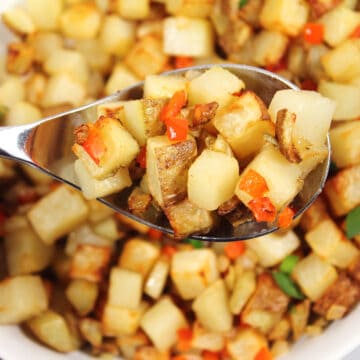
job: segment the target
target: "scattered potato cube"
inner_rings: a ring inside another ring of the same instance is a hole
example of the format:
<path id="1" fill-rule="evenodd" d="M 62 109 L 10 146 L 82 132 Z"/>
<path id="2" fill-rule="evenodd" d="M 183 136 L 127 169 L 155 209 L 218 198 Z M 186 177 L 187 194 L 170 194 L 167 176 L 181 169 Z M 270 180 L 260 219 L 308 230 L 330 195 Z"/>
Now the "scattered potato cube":
<path id="1" fill-rule="evenodd" d="M 126 243 L 120 256 L 118 264 L 121 268 L 127 269 L 136 272 L 140 273 L 144 278 L 148 275 L 151 269 L 158 258 L 160 254 L 159 248 L 153 244 L 147 241 L 140 238 L 130 238 Z"/>
<path id="2" fill-rule="evenodd" d="M 111 54 L 121 57 L 125 56 L 135 42 L 135 23 L 122 19 L 116 15 L 109 15 L 104 18 L 102 26 L 100 32 L 100 40 L 105 51 Z"/>
<path id="3" fill-rule="evenodd" d="M 0 104 L 9 108 L 10 108 L 18 102 L 25 100 L 25 88 L 24 84 L 20 78 L 16 77 L 12 77 L 8 79 L 1 83 L 0 88 Z"/>
<path id="4" fill-rule="evenodd" d="M 11 126 L 18 125 L 22 125 L 34 122 L 42 118 L 41 110 L 40 112 L 39 108 L 26 101 L 18 101 L 15 105 L 11 107 L 6 117 L 6 125 Z"/>
<path id="5" fill-rule="evenodd" d="M 196 250 L 192 250 L 176 252 L 172 259 L 171 266 L 171 278 L 175 285 L 181 297 L 186 300 L 193 299 L 202 293 L 205 289 L 219 278 L 215 253 L 210 249 L 202 249 Z"/>
<path id="6" fill-rule="evenodd" d="M 105 91 L 106 95 L 110 95 L 115 93 L 125 88 L 133 85 L 140 81 L 140 79 L 127 67 L 124 64 L 120 63 L 114 67 L 112 72 L 107 82 L 105 87 Z"/>
<path id="7" fill-rule="evenodd" d="M 120 348 L 121 352 L 125 358 L 133 359 L 137 350 L 145 347 L 149 345 L 149 340 L 145 334 L 141 331 L 139 331 L 132 335 L 123 335 L 117 338 L 117 344 Z"/>
<path id="8" fill-rule="evenodd" d="M 140 273 L 120 268 L 113 267 L 110 274 L 110 279 L 108 297 L 108 304 L 112 306 L 121 307 L 134 310 L 139 307 L 142 295 L 143 279 L 142 275 Z"/>
<path id="9" fill-rule="evenodd" d="M 64 36 L 69 38 L 78 39 L 84 39 L 95 38 L 99 30 L 101 22 L 101 14 L 94 3 L 88 2 L 81 3 L 75 4 L 65 9 L 62 13 L 60 17 L 60 28 Z"/>
<path id="10" fill-rule="evenodd" d="M 195 313 L 198 320 L 208 330 L 216 332 L 225 332 L 230 330 L 232 326 L 233 317 L 230 311 L 228 295 L 225 283 L 221 278 L 207 287 L 197 296 L 192 305 L 192 308 Z"/>
<path id="11" fill-rule="evenodd" d="M 251 240 L 246 242 L 246 246 L 253 250 L 256 254 L 258 258 L 259 263 L 264 267 L 271 267 L 278 264 L 288 255 L 295 251 L 300 245 L 300 241 L 297 235 L 292 231 L 290 230 L 284 233 L 277 232 L 268 234 Z"/>
<path id="12" fill-rule="evenodd" d="M 108 246 L 101 246 L 86 244 L 79 244 L 73 256 L 69 276 L 73 279 L 82 279 L 87 280 L 91 282 L 100 282 L 103 278 L 110 262 L 111 250 Z"/>
<path id="13" fill-rule="evenodd" d="M 330 218 L 329 213 L 328 215 L 327 205 L 323 196 L 321 194 L 312 204 L 302 216 L 301 215 L 300 224 L 301 228 L 306 232 L 311 230 L 317 226 L 321 222 Z"/>
<path id="14" fill-rule="evenodd" d="M 89 217 L 89 221 L 92 223 L 96 223 L 100 221 L 104 220 L 108 217 L 114 214 L 114 210 L 96 200 L 90 200 L 89 202 L 88 200 L 89 211 L 90 209 Z"/>
<path id="15" fill-rule="evenodd" d="M 26 88 L 26 98 L 31 104 L 32 102 L 32 106 L 37 106 L 42 104 L 42 100 L 45 93 L 45 90 L 47 82 L 47 78 L 44 74 L 40 73 L 32 73 L 34 74 L 30 75 L 25 84 Z M 35 118 L 33 114 L 32 116 L 34 118 Z"/>
<path id="16" fill-rule="evenodd" d="M 191 342 L 191 346 L 196 349 L 202 350 L 206 350 L 216 352 L 221 351 L 224 347 L 225 343 L 225 339 L 222 333 L 217 332 L 213 332 L 206 329 L 198 322 L 195 322 L 193 326 L 193 334 Z"/>
<path id="17" fill-rule="evenodd" d="M 163 48 L 165 53 L 169 55 L 175 55 L 199 57 L 203 57 L 212 55 L 214 48 L 213 30 L 209 21 L 204 19 L 185 17 L 178 16 L 180 17 L 167 17 L 164 21 L 164 43 Z"/>
<path id="18" fill-rule="evenodd" d="M 8 44 L 7 51 L 7 71 L 11 74 L 20 75 L 24 75 L 31 71 L 34 59 L 34 50 L 31 46 L 26 43 L 20 42 L 13 42 Z"/>
<path id="19" fill-rule="evenodd" d="M 2 19 L 5 25 L 15 32 L 21 35 L 28 35 L 33 33 L 36 29 L 33 21 L 29 14 L 23 9 L 19 7 L 14 7 L 5 11 L 2 15 Z"/>
<path id="20" fill-rule="evenodd" d="M 302 290 L 312 301 L 316 301 L 317 299 L 321 297 L 328 287 L 335 281 L 337 277 L 337 273 L 334 267 L 321 258 L 317 255 L 313 253 L 300 260 L 296 265 L 292 273 L 293 277 L 298 284 Z"/>
<path id="21" fill-rule="evenodd" d="M 232 99 L 232 94 L 236 93 L 245 88 L 245 85 L 243 81 L 229 71 L 224 69 L 219 66 L 214 66 L 189 82 L 188 89 L 188 100 L 190 105 L 201 104 L 205 104 L 215 100 L 218 103 L 220 108 L 229 103 Z"/>
<path id="22" fill-rule="evenodd" d="M 149 274 L 146 280 L 144 287 L 144 293 L 154 299 L 158 299 L 161 295 L 165 287 L 168 277 L 170 266 L 169 262 L 165 258 L 161 258 L 156 261 Z"/>
<path id="23" fill-rule="evenodd" d="M 293 338 L 295 341 L 299 339 L 305 332 L 306 327 L 308 323 L 310 312 L 310 301 L 307 299 L 297 304 L 292 307 L 290 312 L 289 313 L 290 324 L 291 324 Z"/>
<path id="24" fill-rule="evenodd" d="M 172 0 L 164 0 L 166 7 L 167 12 L 173 15 L 180 15 L 192 17 L 206 18 L 211 15 L 214 5 L 215 1 L 213 0 Z"/>
<path id="25" fill-rule="evenodd" d="M 47 244 L 52 244 L 61 237 L 69 232 L 85 220 L 88 215 L 88 209 L 87 205 L 79 193 L 65 185 L 61 185 L 56 189 L 45 196 L 34 205 L 27 214 L 29 220 L 35 230 L 43 241 Z"/>
<path id="26" fill-rule="evenodd" d="M 135 1 L 131 0 L 117 0 L 116 5 L 117 3 L 117 11 L 121 17 L 128 19 L 137 20 L 146 18 L 149 16 L 150 8 L 150 0 L 139 0 Z"/>
<path id="27" fill-rule="evenodd" d="M 165 351 L 177 342 L 177 331 L 181 328 L 187 327 L 187 321 L 181 310 L 174 304 L 170 298 L 164 297 L 154 304 L 143 316 L 140 323 L 140 326 L 149 337 L 158 350 Z"/>
<path id="28" fill-rule="evenodd" d="M 154 75 L 149 75 L 145 77 L 144 88 L 144 98 L 158 99 L 169 98 L 176 92 L 182 90 L 186 90 L 187 84 L 187 80 L 183 77 L 168 75 L 170 76 Z"/>
<path id="29" fill-rule="evenodd" d="M 45 344 L 51 348 L 61 352 L 65 353 L 73 351 L 77 349 L 76 342 L 66 321 L 64 317 L 57 313 L 51 310 L 48 310 L 27 321 L 26 325 L 31 331 L 41 342 Z"/>
<path id="30" fill-rule="evenodd" d="M 49 2 L 45 2 L 42 0 L 26 0 L 26 9 L 33 21 L 37 29 L 44 30 L 54 30 L 58 29 L 60 17 L 60 15 L 63 9 L 63 0 L 56 0 Z"/>
<path id="31" fill-rule="evenodd" d="M 62 49 L 64 40 L 59 33 L 48 31 L 39 31 L 41 32 L 36 32 L 30 36 L 28 40 L 29 44 L 33 47 L 35 60 L 38 62 L 43 63 L 57 50 Z"/>
<path id="32" fill-rule="evenodd" d="M 287 339 L 291 330 L 291 325 L 288 317 L 284 316 L 273 328 L 268 335 L 268 338 L 270 341 L 274 341 Z"/>
<path id="33" fill-rule="evenodd" d="M 110 216 L 108 218 L 98 222 L 92 226 L 93 231 L 99 236 L 108 239 L 112 242 L 116 241 L 118 239 L 123 236 L 121 231 L 119 231 L 117 227 L 117 223 L 114 217 Z"/>
<path id="34" fill-rule="evenodd" d="M 17 324 L 39 314 L 48 308 L 48 299 L 43 282 L 39 276 L 31 275 L 24 275 L 5 279 L 0 282 L 0 324 Z"/>
<path id="35" fill-rule="evenodd" d="M 92 345 L 98 348 L 101 344 L 103 339 L 102 332 L 101 324 L 100 322 L 89 317 L 90 318 L 82 318 L 79 323 L 79 329 L 82 336 L 82 337 Z"/>
<path id="36" fill-rule="evenodd" d="M 355 207 L 360 204 L 360 194 L 358 190 L 358 186 L 360 179 L 360 165 L 356 165 L 342 170 L 334 176 L 328 180 L 325 186 L 324 191 L 329 203 L 330 207 L 332 211 L 335 216 L 342 216 L 346 214 Z"/>
<path id="37" fill-rule="evenodd" d="M 259 17 L 261 25 L 270 30 L 277 30 L 289 36 L 295 36 L 299 35 L 303 27 L 308 20 L 309 12 L 309 5 L 305 2 L 301 0 L 265 0 L 264 4 L 261 10 Z"/>
<path id="38" fill-rule="evenodd" d="M 85 316 L 94 309 L 98 294 L 98 284 L 81 279 L 75 279 L 70 281 L 70 282 L 66 289 L 66 296 L 67 298 L 80 316 Z"/>

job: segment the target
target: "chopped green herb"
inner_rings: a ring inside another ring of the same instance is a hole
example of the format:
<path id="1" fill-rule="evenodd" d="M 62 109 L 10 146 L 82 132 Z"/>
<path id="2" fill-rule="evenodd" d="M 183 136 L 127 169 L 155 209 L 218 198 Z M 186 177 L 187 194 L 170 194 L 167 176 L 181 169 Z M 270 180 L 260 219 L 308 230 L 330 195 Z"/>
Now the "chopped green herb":
<path id="1" fill-rule="evenodd" d="M 244 7 L 248 2 L 248 0 L 239 0 L 238 7 L 240 9 Z"/>
<path id="2" fill-rule="evenodd" d="M 299 260 L 299 256 L 293 255 L 288 255 L 288 256 L 284 258 L 284 259 L 280 265 L 279 270 L 284 273 L 289 274 L 291 274 L 292 271 Z"/>
<path id="3" fill-rule="evenodd" d="M 204 247 L 204 243 L 202 241 L 193 239 L 187 239 L 186 242 L 192 245 L 195 249 L 199 249 Z"/>
<path id="4" fill-rule="evenodd" d="M 296 299 L 301 300 L 305 298 L 304 296 L 298 287 L 293 281 L 288 274 L 287 274 L 280 272 L 273 272 L 272 274 L 275 281 L 282 291 L 289 296 Z"/>
<path id="5" fill-rule="evenodd" d="M 356 208 L 349 212 L 346 218 L 345 222 L 346 234 L 348 238 L 351 238 L 359 234 L 360 234 L 360 206 L 356 207 Z"/>

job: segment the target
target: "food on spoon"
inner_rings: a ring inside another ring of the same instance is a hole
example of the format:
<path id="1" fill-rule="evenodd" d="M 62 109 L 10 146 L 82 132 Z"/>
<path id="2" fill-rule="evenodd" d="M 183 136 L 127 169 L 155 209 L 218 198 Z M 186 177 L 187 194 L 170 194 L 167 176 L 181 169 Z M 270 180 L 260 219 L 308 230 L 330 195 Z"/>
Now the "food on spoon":
<path id="1" fill-rule="evenodd" d="M 246 83 L 227 70 L 217 65 L 201 73 L 183 76 L 171 76 L 167 85 L 161 77 L 151 76 L 145 80 L 145 95 L 144 99 L 125 101 L 103 105 L 98 110 L 99 117 L 95 122 L 81 125 L 75 130 L 76 144 L 72 147 L 79 159 L 75 163 L 75 171 L 86 198 L 93 198 L 108 195 L 129 186 L 143 176 L 143 182 L 155 208 L 160 207 L 168 219 L 176 237 L 182 238 L 195 233 L 206 233 L 217 225 L 216 213 L 229 215 L 238 209 L 238 204 L 225 213 L 220 209 L 235 196 L 251 211 L 256 221 L 273 223 L 278 219 L 280 227 L 288 227 L 296 210 L 288 207 L 301 190 L 306 175 L 327 157 L 326 138 L 334 109 L 333 102 L 317 93 L 309 91 L 281 90 L 276 93 L 268 107 L 253 91 L 245 89 Z M 132 195 L 129 199 L 129 209 L 141 216 L 141 211 L 135 207 L 136 198 Z M 142 211 L 146 211 L 150 203 Z"/>

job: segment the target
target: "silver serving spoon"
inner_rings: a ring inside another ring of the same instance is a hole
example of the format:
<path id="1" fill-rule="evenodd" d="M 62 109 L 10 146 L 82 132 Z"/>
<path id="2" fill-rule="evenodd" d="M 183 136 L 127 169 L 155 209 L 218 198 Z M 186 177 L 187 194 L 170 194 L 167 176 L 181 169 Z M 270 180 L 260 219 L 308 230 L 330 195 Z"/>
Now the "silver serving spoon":
<path id="1" fill-rule="evenodd" d="M 93 120 L 96 116 L 96 109 L 99 104 L 115 101 L 142 98 L 142 83 L 138 83 L 115 94 L 79 108 L 63 113 L 48 117 L 37 122 L 20 126 L 6 127 L 0 127 L 0 157 L 20 161 L 30 165 L 46 173 L 54 178 L 79 189 L 73 169 L 75 157 L 72 152 L 71 147 L 74 141 L 74 129 L 81 124 Z M 221 66 L 235 74 L 245 82 L 247 89 L 253 90 L 268 106 L 276 90 L 292 88 L 297 89 L 295 85 L 273 73 L 251 66 L 232 64 L 222 64 Z M 225 218 L 218 227 L 205 235 L 193 235 L 192 238 L 209 241 L 227 241 L 248 239 L 260 236 L 277 230 L 277 225 L 252 221 L 245 222 L 234 228 Z M 305 180 L 303 190 L 299 193 L 294 202 L 297 217 L 305 211 L 322 191 L 328 173 L 330 161 L 330 150 L 329 139 L 327 139 L 329 154 L 326 160 L 320 164 Z M 173 232 L 165 216 L 155 212 L 148 211 L 143 217 L 139 217 L 129 212 L 127 205 L 127 198 L 132 188 L 98 200 L 116 211 L 142 223 L 166 233 L 172 234 Z M 190 70 L 204 71 L 214 65 L 203 65 L 164 73 L 164 75 L 174 74 L 181 75 Z"/>

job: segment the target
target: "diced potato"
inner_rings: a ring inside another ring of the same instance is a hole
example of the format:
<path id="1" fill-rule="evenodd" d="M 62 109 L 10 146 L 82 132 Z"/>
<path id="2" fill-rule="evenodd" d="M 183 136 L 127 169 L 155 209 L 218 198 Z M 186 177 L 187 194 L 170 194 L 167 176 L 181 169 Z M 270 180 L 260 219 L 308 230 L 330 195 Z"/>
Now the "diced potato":
<path id="1" fill-rule="evenodd" d="M 80 316 L 85 316 L 94 309 L 98 294 L 98 284 L 81 279 L 75 279 L 70 282 L 66 289 L 66 296 L 67 298 Z"/>
<path id="2" fill-rule="evenodd" d="M 267 347 L 267 342 L 265 338 L 259 333 L 253 329 L 240 329 L 235 338 L 228 341 L 227 344 L 226 349 L 232 358 L 236 360 L 253 360 L 262 348 Z"/>
<path id="3" fill-rule="evenodd" d="M 108 304 L 112 306 L 121 307 L 134 310 L 139 307 L 142 295 L 143 279 L 142 275 L 139 273 L 121 268 L 113 267 L 110 274 L 110 279 L 108 297 Z"/>
<path id="4" fill-rule="evenodd" d="M 107 336 L 114 336 L 131 335 L 135 334 L 139 327 L 141 319 L 144 319 L 144 314 L 148 307 L 147 303 L 143 301 L 136 309 L 132 309 L 124 308 L 107 304 L 105 307 L 102 319 L 103 334 Z"/>
<path id="5" fill-rule="evenodd" d="M 284 340 L 277 340 L 276 342 L 275 340 L 271 347 L 271 350 L 270 350 L 273 357 L 276 358 L 286 354 L 290 351 L 290 345 L 288 341 Z"/>
<path id="6" fill-rule="evenodd" d="M 84 39 L 95 38 L 99 30 L 101 22 L 101 14 L 94 3 L 88 2 L 81 3 L 75 4 L 67 8 L 62 13 L 60 17 L 60 28 L 62 33 L 66 37 L 77 39 Z"/>
<path id="7" fill-rule="evenodd" d="M 176 252 L 172 259 L 171 266 L 171 278 L 175 285 L 181 297 L 186 300 L 193 299 L 204 291 L 205 289 L 219 278 L 215 253 L 210 249 L 202 249 L 196 250 L 192 250 Z"/>
<path id="8" fill-rule="evenodd" d="M 44 30 L 55 30 L 58 28 L 60 16 L 63 8 L 63 0 L 56 0 L 49 2 L 45 2 L 42 0 L 26 0 L 26 7 L 27 11 L 31 17 L 37 29 Z"/>
<path id="9" fill-rule="evenodd" d="M 137 350 L 146 346 L 149 345 L 149 340 L 143 332 L 139 331 L 138 332 L 132 335 L 123 335 L 117 338 L 117 343 L 121 351 L 121 352 L 125 358 L 133 359 Z"/>
<path id="10" fill-rule="evenodd" d="M 225 332 L 230 330 L 232 326 L 233 318 L 229 308 L 228 299 L 228 295 L 225 283 L 221 278 L 210 285 L 196 297 L 192 305 L 192 308 L 195 313 L 198 320 L 208 330 L 216 332 Z"/>
<path id="11" fill-rule="evenodd" d="M 19 7 L 14 7 L 5 11 L 2 15 L 2 19 L 5 25 L 15 32 L 21 35 L 28 35 L 33 33 L 36 29 L 33 21 L 29 14 L 23 9 Z"/>
<path id="12" fill-rule="evenodd" d="M 305 77 L 307 71 L 306 66 L 306 53 L 305 49 L 301 46 L 296 44 L 291 44 L 288 51 L 287 62 L 287 66 L 290 71 L 295 75 L 303 77 Z"/>
<path id="13" fill-rule="evenodd" d="M 135 42 L 135 23 L 122 19 L 116 15 L 109 15 L 104 18 L 102 26 L 100 32 L 100 40 L 105 51 L 111 54 L 121 57 L 125 56 Z"/>
<path id="14" fill-rule="evenodd" d="M 332 47 L 336 47 L 349 37 L 360 23 L 360 19 L 359 14 L 355 11 L 348 8 L 344 6 L 337 6 L 332 10 L 326 13 L 318 20 L 320 24 L 323 24 L 324 28 L 324 41 Z M 335 26 L 337 31 L 333 32 Z"/>
<path id="15" fill-rule="evenodd" d="M 144 87 L 144 98 L 161 99 L 166 98 L 170 98 L 176 92 L 182 90 L 186 90 L 187 84 L 187 80 L 183 77 L 168 75 L 170 76 L 153 75 L 149 75 L 145 78 Z"/>
<path id="16" fill-rule="evenodd" d="M 45 62 L 55 51 L 61 49 L 63 45 L 63 39 L 59 33 L 48 31 L 41 31 L 33 34 L 29 37 L 29 44 L 33 47 L 34 51 L 35 60 L 41 63 Z"/>
<path id="17" fill-rule="evenodd" d="M 167 136 L 163 135 L 149 138 L 147 142 L 146 160 L 147 168 L 148 183 L 151 194 L 160 206 L 166 206 L 176 202 L 184 198 L 187 191 L 187 178 L 188 170 L 197 152 L 196 142 L 190 135 L 186 140 L 175 143 L 169 140 Z"/>
<path id="18" fill-rule="evenodd" d="M 274 341 L 282 340 L 287 339 L 291 330 L 291 325 L 289 319 L 285 316 L 278 322 L 270 332 L 268 335 L 269 340 Z"/>
<path id="19" fill-rule="evenodd" d="M 164 297 L 152 306 L 143 316 L 140 323 L 141 327 L 149 337 L 157 349 L 164 351 L 168 349 L 177 342 L 177 331 L 181 328 L 187 327 L 187 321 L 181 310 L 174 304 L 170 298 Z"/>
<path id="20" fill-rule="evenodd" d="M 42 281 L 39 276 L 31 275 L 25 275 L 8 278 L 0 282 L 0 324 L 17 324 L 39 314 L 48 308 L 48 298 Z"/>
<path id="21" fill-rule="evenodd" d="M 360 162 L 360 122 L 355 120 L 355 121 L 348 122 L 339 125 L 330 130 L 330 139 L 332 151 L 332 159 L 335 163 L 338 168 L 341 168 L 359 164 Z"/>
<path id="22" fill-rule="evenodd" d="M 80 187 L 86 199 L 93 199 L 106 196 L 107 195 L 118 192 L 131 185 L 132 182 L 130 177 L 128 168 L 119 168 L 114 175 L 111 175 L 102 180 L 98 180 L 92 177 L 87 169 L 81 160 L 76 160 L 74 164 L 75 172 L 80 185 Z"/>
<path id="23" fill-rule="evenodd" d="M 134 355 L 134 359 L 139 360 L 168 360 L 169 358 L 169 351 L 161 351 L 152 346 L 142 346 L 137 349 L 135 354 Z"/>
<path id="24" fill-rule="evenodd" d="M 24 75 L 31 71 L 33 65 L 34 57 L 34 50 L 31 46 L 26 43 L 20 42 L 13 42 L 8 44 L 7 51 L 7 60 L 6 65 L 8 73 L 18 75 Z"/>
<path id="25" fill-rule="evenodd" d="M 158 247 L 151 243 L 147 241 L 140 238 L 131 238 L 125 244 L 119 259 L 118 265 L 122 268 L 127 269 L 136 272 L 140 273 L 145 278 L 149 273 L 154 264 L 160 255 L 160 251 Z"/>
<path id="26" fill-rule="evenodd" d="M 47 73 L 51 75 L 55 75 L 61 73 L 65 73 L 69 75 L 73 78 L 86 85 L 89 75 L 88 66 L 86 61 L 83 55 L 79 52 L 74 50 L 68 49 L 57 49 L 47 58 L 44 64 L 44 68 Z"/>
<path id="27" fill-rule="evenodd" d="M 213 0 L 164 0 L 166 7 L 167 12 L 173 15 L 180 15 L 192 17 L 199 17 L 206 18 L 211 14 L 215 1 Z"/>
<path id="28" fill-rule="evenodd" d="M 321 222 L 310 231 L 305 234 L 305 238 L 308 243 L 316 254 L 331 264 L 341 268 L 346 268 L 356 259 L 359 254 L 359 250 L 349 241 L 345 237 L 345 236 L 335 222 L 329 219 Z"/>
<path id="29" fill-rule="evenodd" d="M 292 275 L 296 282 L 298 283 L 302 290 L 311 300 L 316 301 L 337 278 L 337 273 L 334 267 L 326 262 L 327 261 L 321 259 L 318 255 L 312 253 L 299 261 L 296 265 L 292 273 Z"/>
<path id="30" fill-rule="evenodd" d="M 117 3 L 117 11 L 121 17 L 128 19 L 136 20 L 143 19 L 149 16 L 150 8 L 150 0 L 139 0 L 135 1 L 131 0 L 117 0 L 116 5 Z"/>
<path id="31" fill-rule="evenodd" d="M 295 36 L 299 35 L 303 27 L 307 22 L 309 14 L 309 5 L 305 2 L 301 0 L 265 0 L 264 4 L 261 10 L 259 17 L 261 25 L 270 30 L 277 30 L 289 36 Z"/>
<path id="32" fill-rule="evenodd" d="M 43 270 L 50 264 L 53 254 L 53 247 L 44 244 L 38 237 L 27 223 L 25 226 L 5 235 L 5 247 L 7 264 L 7 268 L 10 276 L 26 274 Z"/>
<path id="33" fill-rule="evenodd" d="M 287 36 L 281 32 L 277 31 L 264 30 L 254 36 L 253 43 L 253 50 L 252 57 L 256 64 L 262 66 L 267 66 L 279 63 L 279 62 L 284 55 L 289 41 Z"/>
<path id="34" fill-rule="evenodd" d="M 334 176 L 327 181 L 324 191 L 327 198 L 329 202 L 330 207 L 332 211 L 335 216 L 341 216 L 346 214 L 355 207 L 360 204 L 360 194 L 358 186 L 360 179 L 360 164 L 355 166 L 346 168 L 339 172 Z"/>
<path id="35" fill-rule="evenodd" d="M 273 146 L 269 144 L 263 148 L 261 152 L 252 160 L 240 176 L 238 184 L 240 184 L 242 177 L 246 176 L 247 170 L 251 169 L 255 171 L 265 179 L 268 189 L 266 195 L 277 209 L 279 209 L 291 202 L 300 190 L 301 188 L 301 169 L 297 164 L 291 163 Z M 246 205 L 254 198 L 244 191 L 237 185 L 235 189 L 235 193 L 240 200 Z"/>
<path id="36" fill-rule="evenodd" d="M 307 299 L 297 304 L 292 307 L 290 312 L 289 313 L 289 317 L 291 325 L 293 337 L 294 341 L 295 340 L 299 339 L 304 333 L 307 325 L 310 313 L 310 301 Z"/>
<path id="37" fill-rule="evenodd" d="M 334 120 L 349 120 L 359 118 L 360 114 L 360 104 L 356 99 L 360 97 L 360 88 L 349 84 L 344 84 L 323 80 L 318 84 L 318 90 L 322 95 L 327 97 L 334 101 L 336 104 L 334 115 Z"/>
<path id="38" fill-rule="evenodd" d="M 0 88 L 0 104 L 9 108 L 10 108 L 18 102 L 25 100 L 25 88 L 24 84 L 20 78 L 16 77 L 12 77 L 1 83 Z"/>
<path id="39" fill-rule="evenodd" d="M 125 88 L 133 85 L 140 81 L 140 79 L 127 67 L 121 63 L 118 63 L 113 69 L 112 73 L 109 78 L 107 82 L 105 87 L 105 91 L 106 95 L 110 95 Z"/>
<path id="40" fill-rule="evenodd" d="M 84 100 L 86 95 L 86 90 L 84 85 L 76 79 L 72 78 L 69 74 L 60 73 L 50 77 L 47 84 L 42 101 L 42 105 L 45 107 L 49 107 L 67 104 L 70 104 L 74 106 L 80 106 Z"/>
<path id="41" fill-rule="evenodd" d="M 257 329 L 265 334 L 269 332 L 282 317 L 287 309 L 290 300 L 286 294 L 277 286 L 271 275 L 267 273 L 264 273 L 257 277 L 257 285 L 255 291 L 246 305 L 241 315 L 241 321 Z"/>
<path id="42" fill-rule="evenodd" d="M 223 153 L 206 149 L 195 160 L 189 169 L 188 176 L 188 181 L 187 188 L 189 200 L 201 208 L 208 210 L 215 210 L 223 203 L 231 198 L 234 194 L 235 186 L 239 176 L 239 168 L 238 161 L 233 157 L 231 157 Z M 218 172 L 220 168 L 222 172 Z"/>
<path id="43" fill-rule="evenodd" d="M 256 254 L 258 258 L 260 264 L 264 267 L 271 267 L 278 264 L 288 255 L 295 251 L 300 245 L 300 241 L 297 235 L 292 231 L 290 230 L 284 233 L 277 232 L 268 234 L 251 240 L 246 242 L 246 246 L 253 250 Z"/>
<path id="44" fill-rule="evenodd" d="M 191 342 L 191 346 L 196 349 L 202 350 L 206 350 L 216 352 L 222 350 L 225 344 L 225 340 L 223 334 L 217 332 L 213 332 L 206 329 L 200 324 L 196 321 L 193 326 L 193 334 Z"/>
<path id="45" fill-rule="evenodd" d="M 100 346 L 102 342 L 102 333 L 101 324 L 99 321 L 95 320 L 92 318 L 82 318 L 79 323 L 79 329 L 82 336 L 82 337 L 92 345 L 96 347 Z"/>
<path id="46" fill-rule="evenodd" d="M 163 48 L 165 53 L 169 55 L 175 55 L 199 57 L 203 57 L 212 55 L 214 48 L 213 30 L 209 21 L 204 19 L 178 16 L 180 17 L 167 17 L 164 21 L 164 43 Z"/>
<path id="47" fill-rule="evenodd" d="M 54 349 L 60 352 L 68 353 L 77 349 L 76 342 L 64 317 L 57 313 L 51 310 L 48 310 L 26 322 L 26 325 L 31 331 L 41 342 Z"/>
<path id="48" fill-rule="evenodd" d="M 124 116 L 123 123 L 125 127 L 134 137 L 138 142 L 140 146 L 144 146 L 148 137 L 159 135 L 163 134 L 165 130 L 163 122 L 159 120 L 159 115 L 161 110 L 165 103 L 164 99 L 143 99 L 139 100 L 136 100 L 124 102 Z"/>
<path id="49" fill-rule="evenodd" d="M 354 78 L 360 76 L 360 68 L 358 65 L 360 61 L 360 39 L 351 39 L 345 41 L 341 44 L 328 52 L 322 57 L 321 61 L 327 75 L 331 77 L 334 81 L 339 82 L 345 82 L 350 81 Z"/>
<path id="50" fill-rule="evenodd" d="M 131 49 L 126 56 L 124 61 L 127 65 L 138 77 L 142 79 L 149 75 L 156 73 L 163 72 L 168 61 L 168 57 L 162 50 L 162 40 L 157 37 L 152 35 L 148 35 L 143 37 L 139 40 L 136 43 Z"/>
<path id="51" fill-rule="evenodd" d="M 47 244 L 51 244 L 61 237 L 69 232 L 85 220 L 88 214 L 88 208 L 85 202 L 81 196 L 77 191 L 71 189 L 65 185 L 61 185 L 55 190 L 45 196 L 34 205 L 27 214 L 29 220 L 35 230 L 43 241 Z"/>
<path id="52" fill-rule="evenodd" d="M 232 99 L 232 94 L 240 91 L 246 87 L 243 81 L 229 71 L 224 69 L 219 66 L 214 66 L 189 82 L 188 89 L 188 100 L 190 105 L 201 104 L 205 104 L 214 101 L 218 103 L 220 108 L 228 104 Z"/>
<path id="53" fill-rule="evenodd" d="M 194 204 L 188 198 L 171 205 L 166 206 L 165 210 L 164 210 L 174 232 L 175 238 L 184 238 L 191 234 L 198 233 L 206 233 L 212 228 L 215 223 L 215 219 L 211 212 L 205 209 L 201 208 Z"/>
<path id="54" fill-rule="evenodd" d="M 146 225 L 119 213 L 116 214 L 117 219 L 121 221 L 121 224 L 125 225 L 128 228 L 136 231 L 140 233 L 141 234 L 147 234 L 149 230 L 149 227 Z"/>
<path id="55" fill-rule="evenodd" d="M 92 226 L 93 231 L 99 236 L 108 239 L 113 242 L 120 238 L 120 237 L 124 235 L 119 231 L 117 227 L 117 223 L 114 217 L 112 216 L 106 219 L 101 221 L 97 223 Z"/>
<path id="56" fill-rule="evenodd" d="M 231 102 L 216 114 L 213 124 L 216 128 L 225 138 L 238 158 L 243 159 L 258 152 L 264 144 L 264 134 L 275 136 L 275 129 L 265 105 L 259 97 L 253 91 L 245 91 L 239 96 L 231 96 Z"/>
<path id="57" fill-rule="evenodd" d="M 15 105 L 11 107 L 7 115 L 6 120 L 6 125 L 11 126 L 17 125 L 21 125 L 34 122 L 42 118 L 41 110 L 40 112 L 39 108 L 26 101 L 18 101 Z"/>
<path id="58" fill-rule="evenodd" d="M 161 295 L 167 282 L 170 266 L 169 262 L 163 258 L 159 258 L 156 262 L 152 268 L 146 280 L 144 287 L 144 293 L 154 299 L 158 299 Z"/>
<path id="59" fill-rule="evenodd" d="M 108 117 L 100 117 L 94 125 L 94 129 L 104 144 L 106 144 L 105 151 L 99 159 L 99 163 L 97 164 L 84 149 L 80 144 L 74 144 L 73 149 L 74 153 L 78 156 L 85 166 L 91 176 L 96 179 L 101 180 L 107 177 L 119 168 L 128 166 L 134 159 L 139 151 L 139 147 L 136 141 L 130 134 L 121 124 L 118 120 Z M 123 183 L 129 183 L 128 180 Z"/>
<path id="60" fill-rule="evenodd" d="M 92 223 L 96 223 L 105 219 L 110 216 L 114 214 L 114 210 L 107 206 L 96 200 L 90 200 L 89 202 L 88 200 L 89 211 L 90 209 L 89 217 L 89 221 Z"/>
<path id="61" fill-rule="evenodd" d="M 91 282 L 100 282 L 103 278 L 110 262 L 111 250 L 108 246 L 101 246 L 86 244 L 79 244 L 72 259 L 69 275 L 71 279 L 82 279 L 87 280 Z"/>
<path id="62" fill-rule="evenodd" d="M 33 106 L 37 105 L 41 105 L 43 97 L 45 93 L 45 90 L 47 82 L 47 77 L 41 73 L 33 73 L 26 82 L 25 84 L 26 88 L 26 98 Z"/>
<path id="63" fill-rule="evenodd" d="M 311 230 L 317 225 L 324 220 L 326 220 L 330 218 L 330 217 L 327 210 L 327 205 L 323 196 L 321 194 L 307 210 L 301 217 L 300 221 L 300 225 L 303 230 L 305 231 L 309 231 Z"/>
<path id="64" fill-rule="evenodd" d="M 232 314 L 236 315 L 240 313 L 248 300 L 255 290 L 256 286 L 256 277 L 254 271 L 245 271 L 237 277 L 232 292 L 229 303 L 230 309 Z"/>

